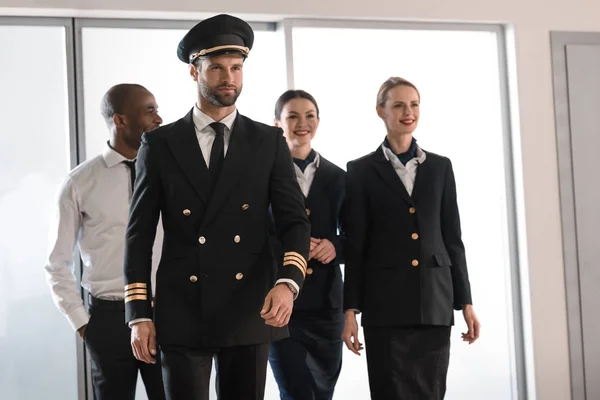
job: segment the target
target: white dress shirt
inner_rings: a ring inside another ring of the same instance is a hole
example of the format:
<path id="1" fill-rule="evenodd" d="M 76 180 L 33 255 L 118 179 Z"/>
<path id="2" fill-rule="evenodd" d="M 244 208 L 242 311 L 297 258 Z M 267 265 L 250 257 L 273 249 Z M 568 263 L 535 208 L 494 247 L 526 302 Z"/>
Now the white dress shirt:
<path id="1" fill-rule="evenodd" d="M 97 298 L 109 300 L 124 300 L 124 258 L 125 236 L 128 219 L 132 188 L 129 167 L 121 162 L 127 160 L 107 144 L 102 154 L 79 165 L 68 174 L 59 191 L 55 224 L 51 231 L 50 244 L 51 248 L 45 269 L 54 302 L 75 330 L 88 323 L 89 317 L 84 307 L 73 271 L 73 252 L 77 245 L 83 262 L 81 286 Z M 154 291 L 155 272 L 160 258 L 163 234 L 161 221 L 159 221 L 153 254 L 152 287 Z"/>
<path id="2" fill-rule="evenodd" d="M 385 157 L 392 165 L 397 174 L 401 180 L 409 195 L 412 195 L 412 193 L 416 176 L 418 164 L 422 164 L 426 160 L 426 155 L 419 146 L 416 146 L 416 156 L 410 160 L 404 166 L 402 163 L 391 149 L 382 144 L 382 149 Z"/>
<path id="3" fill-rule="evenodd" d="M 216 133 L 210 124 L 216 122 L 212 118 L 205 114 L 196 106 L 193 108 L 193 122 L 195 126 L 196 133 L 203 157 L 206 163 L 207 169 L 209 166 L 211 152 Z M 231 137 L 232 129 L 237 113 L 237 109 L 218 122 L 222 123 L 227 127 L 224 131 L 224 157 L 226 156 Z"/>
<path id="4" fill-rule="evenodd" d="M 306 166 L 304 172 L 294 163 L 296 174 L 297 180 L 302 191 L 305 197 L 308 197 L 316 172 L 320 164 L 320 157 L 319 153 L 315 152 L 315 159 L 310 163 Z"/>

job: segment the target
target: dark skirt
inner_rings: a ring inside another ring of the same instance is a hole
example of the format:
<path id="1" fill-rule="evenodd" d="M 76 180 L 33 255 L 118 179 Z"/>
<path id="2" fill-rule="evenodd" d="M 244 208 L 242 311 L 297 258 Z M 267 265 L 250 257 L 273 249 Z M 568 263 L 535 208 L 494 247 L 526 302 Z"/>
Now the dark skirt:
<path id="1" fill-rule="evenodd" d="M 371 400 L 443 400 L 446 390 L 446 380 L 449 361 L 450 339 L 451 326 L 382 327 L 364 327 L 365 345 L 371 396 Z"/>

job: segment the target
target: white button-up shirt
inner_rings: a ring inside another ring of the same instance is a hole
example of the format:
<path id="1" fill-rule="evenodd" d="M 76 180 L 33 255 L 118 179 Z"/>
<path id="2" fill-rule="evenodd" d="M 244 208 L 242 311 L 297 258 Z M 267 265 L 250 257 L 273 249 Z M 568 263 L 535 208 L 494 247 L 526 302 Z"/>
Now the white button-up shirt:
<path id="1" fill-rule="evenodd" d="M 199 145 L 207 167 L 209 167 L 212 146 L 216 136 L 216 133 L 210 124 L 216 122 L 212 118 L 205 114 L 196 106 L 193 108 L 193 120 Z M 224 132 L 224 156 L 226 156 L 231 136 L 233 125 L 237 114 L 237 110 L 235 110 L 220 121 L 227 127 Z"/>
<path id="2" fill-rule="evenodd" d="M 308 197 L 316 172 L 320 164 L 320 157 L 319 153 L 315 152 L 315 159 L 310 163 L 306 166 L 304 172 L 294 163 L 296 174 L 297 180 L 302 191 L 305 197 Z"/>
<path id="3" fill-rule="evenodd" d="M 80 285 L 95 297 L 108 300 L 122 300 L 124 296 L 124 258 L 125 236 L 128 219 L 132 188 L 129 167 L 122 163 L 126 159 L 107 144 L 102 154 L 79 165 L 69 173 L 59 191 L 55 224 L 51 231 L 49 256 L 45 267 L 47 279 L 55 303 L 61 312 L 66 316 L 73 328 L 78 329 L 89 321 L 73 271 L 73 253 L 76 245 L 79 250 L 83 264 L 83 272 Z M 159 222 L 153 253 L 152 289 L 154 289 L 155 272 L 160 258 L 163 234 L 162 223 Z"/>
<path id="4" fill-rule="evenodd" d="M 382 144 L 382 148 L 385 158 L 390 162 L 406 189 L 409 195 L 412 195 L 418 165 L 424 162 L 426 158 L 426 155 L 418 145 L 416 148 L 416 156 L 410 160 L 404 166 L 402 163 L 391 149 Z"/>

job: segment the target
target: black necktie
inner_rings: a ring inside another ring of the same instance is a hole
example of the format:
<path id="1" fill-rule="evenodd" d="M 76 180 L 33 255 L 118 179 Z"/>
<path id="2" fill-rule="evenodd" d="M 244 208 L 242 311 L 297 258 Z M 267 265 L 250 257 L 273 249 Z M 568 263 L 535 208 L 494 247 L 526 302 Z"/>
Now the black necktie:
<path id="1" fill-rule="evenodd" d="M 210 124 L 216 133 L 216 135 L 212 146 L 209 164 L 209 171 L 211 178 L 211 184 L 214 189 L 214 187 L 218 178 L 224 162 L 224 136 L 225 126 L 223 123 L 215 122 Z"/>
<path id="2" fill-rule="evenodd" d="M 129 168 L 130 172 L 131 181 L 131 185 L 132 193 L 134 188 L 136 176 L 135 164 L 135 161 L 126 161 L 128 160 L 122 162 Z"/>

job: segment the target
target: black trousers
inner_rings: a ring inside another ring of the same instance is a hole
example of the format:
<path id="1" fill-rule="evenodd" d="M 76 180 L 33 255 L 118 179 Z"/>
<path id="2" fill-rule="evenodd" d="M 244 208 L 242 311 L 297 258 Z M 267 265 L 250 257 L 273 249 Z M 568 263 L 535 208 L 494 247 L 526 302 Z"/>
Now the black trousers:
<path id="1" fill-rule="evenodd" d="M 341 339 L 344 321 L 344 314 L 339 311 L 324 313 L 298 312 L 294 313 L 289 323 L 290 337 L 272 343 L 270 351 L 269 360 L 273 373 L 279 388 L 281 400 L 331 400 L 341 369 L 343 343 Z"/>
<path id="2" fill-rule="evenodd" d="M 123 301 L 113 301 L 101 300 L 93 298 L 89 310 L 91 317 L 85 332 L 84 341 L 90 357 L 92 382 L 95 400 L 135 400 L 138 371 L 140 372 L 145 386 L 147 395 L 149 400 L 164 400 L 165 396 L 161 372 L 160 359 L 157 359 L 157 364 L 149 364 L 136 360 L 133 354 L 130 343 L 131 330 L 125 322 L 125 313 Z"/>
<path id="3" fill-rule="evenodd" d="M 168 400 L 209 400 L 209 387 L 213 358 L 215 358 L 217 371 L 216 381 L 218 400 L 264 400 L 266 377 L 266 370 L 269 347 L 268 343 L 253 345 L 226 347 L 215 349 L 196 349 L 179 346 L 161 346 L 163 375 L 165 382 L 165 388 Z"/>
<path id="4" fill-rule="evenodd" d="M 417 326 L 415 327 L 364 327 L 365 342 L 371 399 L 376 400 L 443 400 L 446 390 L 446 380 L 449 363 L 450 335 L 451 326 Z"/>

